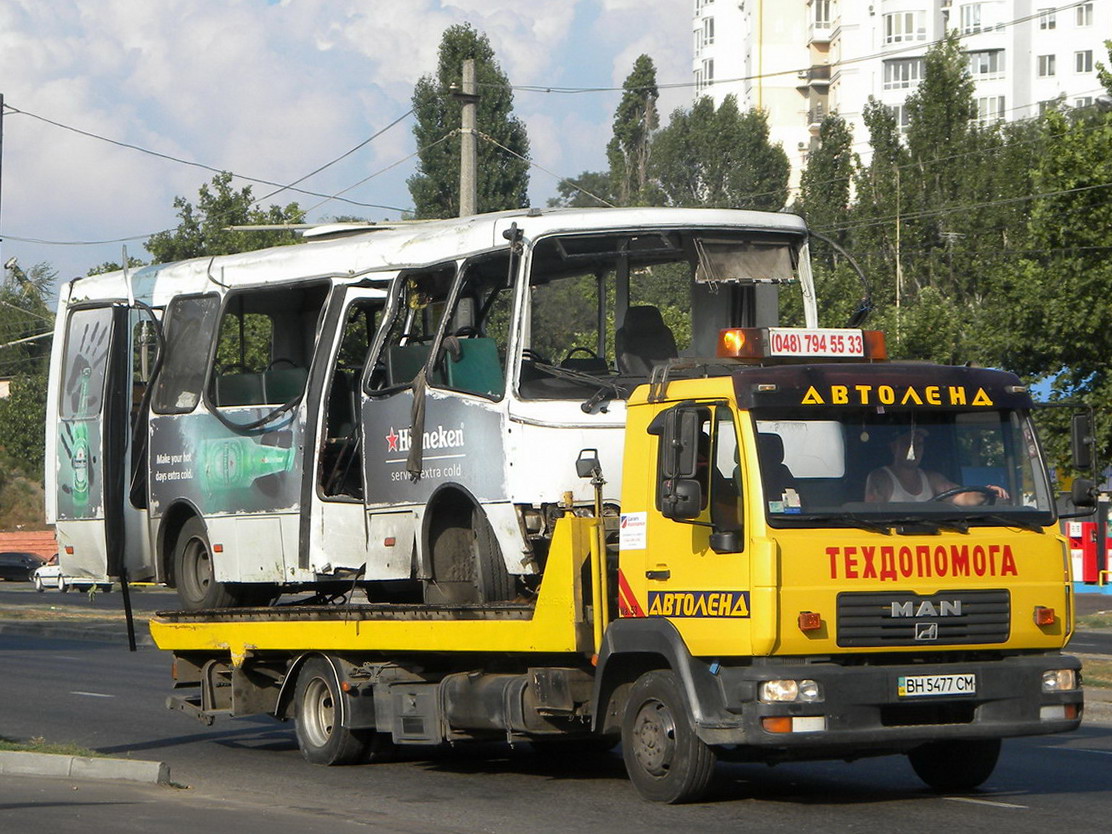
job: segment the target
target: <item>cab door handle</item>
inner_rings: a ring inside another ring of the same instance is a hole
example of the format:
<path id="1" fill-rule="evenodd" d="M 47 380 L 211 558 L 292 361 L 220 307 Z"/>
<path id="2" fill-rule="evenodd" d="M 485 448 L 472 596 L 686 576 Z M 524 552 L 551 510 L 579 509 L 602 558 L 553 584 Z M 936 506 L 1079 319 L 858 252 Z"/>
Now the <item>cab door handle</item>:
<path id="1" fill-rule="evenodd" d="M 646 578 L 652 580 L 666 580 L 670 578 L 670 570 L 666 569 L 662 570 L 648 570 L 645 574 Z"/>

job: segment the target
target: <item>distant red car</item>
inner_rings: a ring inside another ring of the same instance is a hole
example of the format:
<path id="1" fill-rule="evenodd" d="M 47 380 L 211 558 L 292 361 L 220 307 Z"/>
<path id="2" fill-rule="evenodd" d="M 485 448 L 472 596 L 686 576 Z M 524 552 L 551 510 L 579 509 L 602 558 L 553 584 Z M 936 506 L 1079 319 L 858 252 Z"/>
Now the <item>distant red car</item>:
<path id="1" fill-rule="evenodd" d="M 35 554 L 24 552 L 0 552 L 0 579 L 11 581 L 31 581 L 33 571 L 43 564 L 43 560 Z"/>

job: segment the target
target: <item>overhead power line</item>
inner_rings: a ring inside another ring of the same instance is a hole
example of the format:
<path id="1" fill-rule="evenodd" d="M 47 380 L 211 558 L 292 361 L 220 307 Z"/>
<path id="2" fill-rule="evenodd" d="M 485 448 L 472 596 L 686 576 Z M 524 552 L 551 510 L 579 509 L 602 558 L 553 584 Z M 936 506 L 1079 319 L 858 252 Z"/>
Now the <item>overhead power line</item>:
<path id="1" fill-rule="evenodd" d="M 313 197 L 329 197 L 323 193 L 294 187 L 299 183 L 335 164 L 363 147 L 414 113 L 411 109 L 365 140 L 324 165 L 288 184 L 243 174 L 175 156 L 105 136 L 51 119 L 41 115 L 5 104 L 5 112 L 21 115 L 79 135 L 168 161 L 218 174 L 227 172 L 244 181 L 275 187 L 277 190 L 257 201 L 261 201 L 287 190 Z M 399 207 L 342 199 L 347 203 L 361 207 L 381 209 L 400 212 L 406 210 Z"/>

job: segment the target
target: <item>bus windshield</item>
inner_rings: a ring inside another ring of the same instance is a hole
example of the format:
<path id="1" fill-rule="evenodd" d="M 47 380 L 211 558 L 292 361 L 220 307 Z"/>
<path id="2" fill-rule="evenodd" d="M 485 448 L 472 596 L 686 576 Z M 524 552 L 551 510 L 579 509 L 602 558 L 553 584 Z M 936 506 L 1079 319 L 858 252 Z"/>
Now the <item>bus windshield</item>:
<path id="1" fill-rule="evenodd" d="M 886 413 L 842 408 L 811 411 L 802 416 L 798 410 L 755 410 L 753 415 L 766 514 L 772 526 L 790 526 L 808 523 L 835 526 L 870 526 L 918 522 L 965 529 L 970 524 L 1044 526 L 1052 522 L 1056 510 L 1033 426 L 1025 412 L 1009 408 Z"/>

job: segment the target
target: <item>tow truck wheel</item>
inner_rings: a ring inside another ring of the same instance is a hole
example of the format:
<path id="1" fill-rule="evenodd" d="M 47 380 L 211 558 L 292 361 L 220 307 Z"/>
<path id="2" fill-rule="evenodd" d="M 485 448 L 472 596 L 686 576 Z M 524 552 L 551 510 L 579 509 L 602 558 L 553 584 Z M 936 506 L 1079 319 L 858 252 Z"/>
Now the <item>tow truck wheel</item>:
<path id="1" fill-rule="evenodd" d="M 298 674 L 295 692 L 295 719 L 298 744 L 304 758 L 310 763 L 326 765 L 342 765 L 368 761 L 380 761 L 385 759 L 391 746 L 389 737 L 372 730 L 353 730 L 341 726 L 341 700 L 343 696 L 331 665 L 320 657 L 307 660 Z"/>
<path id="2" fill-rule="evenodd" d="M 215 577 L 212 551 L 205 526 L 201 519 L 195 517 L 188 520 L 182 527 L 177 539 L 174 555 L 174 575 L 178 597 L 186 611 L 234 606 L 238 603 L 238 597 L 227 585 L 216 581 Z"/>
<path id="3" fill-rule="evenodd" d="M 932 742 L 911 750 L 907 755 L 915 772 L 927 785 L 938 791 L 969 791 L 979 786 L 990 777 L 996 765 L 1002 744 L 998 738 L 989 740 Z"/>
<path id="4" fill-rule="evenodd" d="M 644 673 L 631 688 L 623 719 L 621 736 L 623 757 L 630 780 L 645 799 L 672 804 L 698 800 L 705 792 L 713 777 L 716 760 L 714 752 L 696 735 L 687 699 L 674 673 L 668 669 Z"/>

